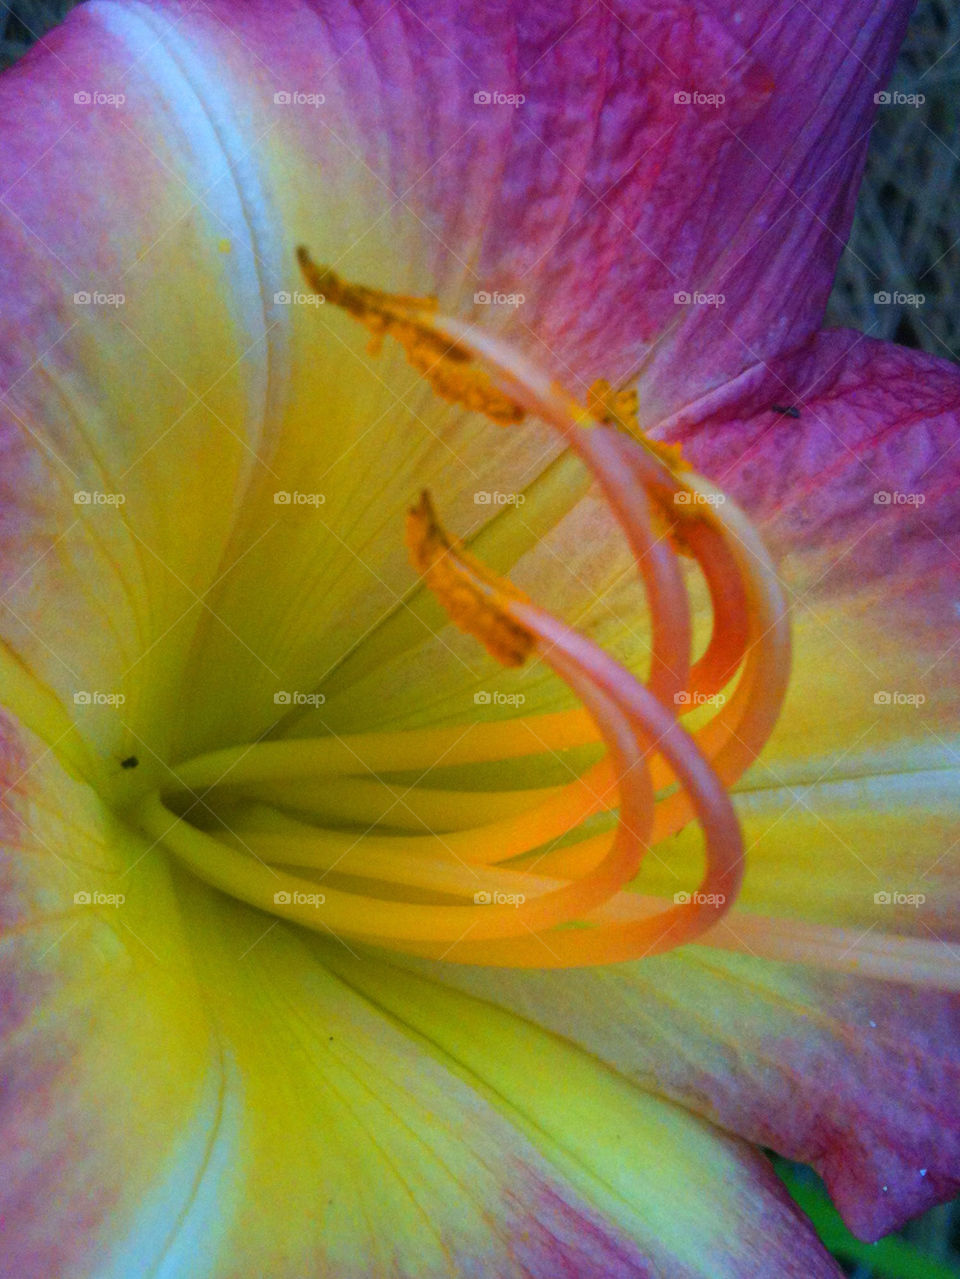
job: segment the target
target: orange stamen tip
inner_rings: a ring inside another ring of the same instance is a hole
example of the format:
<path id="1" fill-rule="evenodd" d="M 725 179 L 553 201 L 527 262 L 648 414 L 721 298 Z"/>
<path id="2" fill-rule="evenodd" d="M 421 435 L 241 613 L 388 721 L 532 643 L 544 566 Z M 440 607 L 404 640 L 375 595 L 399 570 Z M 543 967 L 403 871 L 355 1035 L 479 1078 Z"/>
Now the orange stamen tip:
<path id="1" fill-rule="evenodd" d="M 689 464 L 683 456 L 681 445 L 655 440 L 648 436 L 642 434 L 640 442 L 672 471 L 676 473 L 690 470 Z"/>
<path id="2" fill-rule="evenodd" d="M 330 268 L 315 264 L 304 246 L 297 248 L 298 263 L 309 285 L 329 303 L 346 311 L 366 327 L 372 336 L 367 349 L 371 355 L 379 354 L 384 336 L 390 335 L 401 345 L 411 366 L 424 377 L 441 398 L 482 414 L 494 422 L 504 425 L 517 424 L 525 418 L 525 411 L 518 402 L 500 390 L 467 348 L 448 337 L 434 320 L 439 305 L 436 297 L 395 294 L 345 281 Z"/>
<path id="3" fill-rule="evenodd" d="M 635 388 L 627 388 L 615 389 L 607 379 L 598 378 L 588 387 L 587 408 L 590 415 L 604 424 L 617 426 L 628 433 L 635 436 L 640 434 L 638 419 L 638 396 Z"/>
<path id="4" fill-rule="evenodd" d="M 506 579 L 498 577 L 463 549 L 461 545 L 447 534 L 440 523 L 428 492 L 423 491 L 418 502 L 407 514 L 406 541 L 414 567 L 457 627 L 478 639 L 492 656 L 506 666 L 515 666 L 523 663 L 532 651 L 535 641 L 533 634 L 511 617 L 507 605 L 510 600 L 526 602 L 527 596 Z"/>
<path id="5" fill-rule="evenodd" d="M 639 424 L 638 413 L 638 395 L 635 387 L 614 388 L 607 379 L 597 378 L 588 389 L 586 412 L 592 419 L 606 425 L 614 426 L 635 439 L 674 472 L 689 469 L 679 445 L 673 445 L 654 440 L 644 433 Z"/>

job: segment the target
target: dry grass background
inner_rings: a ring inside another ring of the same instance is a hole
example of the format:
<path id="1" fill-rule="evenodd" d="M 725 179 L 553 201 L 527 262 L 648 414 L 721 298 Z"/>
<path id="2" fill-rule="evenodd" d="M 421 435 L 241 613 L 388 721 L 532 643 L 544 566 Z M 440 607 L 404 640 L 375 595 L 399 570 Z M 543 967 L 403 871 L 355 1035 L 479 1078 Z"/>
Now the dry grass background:
<path id="1" fill-rule="evenodd" d="M 848 245 L 842 255 L 828 312 L 828 323 L 846 325 L 960 362 L 960 4 L 960 0 L 920 0 L 889 89 L 907 95 L 924 95 L 921 105 L 881 105 L 871 139 L 866 172 Z M 782 1165 L 783 1174 L 851 1279 L 960 1279 L 960 1201 L 935 1209 L 874 1249 L 858 1246 L 846 1236 L 809 1170 Z M 10 64 L 38 37 L 58 22 L 77 0 L 0 0 L 0 68 Z M 921 306 L 877 303 L 876 293 L 924 295 Z"/>
<path id="2" fill-rule="evenodd" d="M 907 95 L 924 95 L 922 105 L 881 105 L 870 143 L 866 173 L 849 242 L 842 256 L 828 314 L 829 322 L 842 324 L 960 361 L 960 5 L 956 0 L 920 0 L 888 89 Z M 874 295 L 879 291 L 924 294 L 925 302 L 917 308 L 875 304 Z"/>

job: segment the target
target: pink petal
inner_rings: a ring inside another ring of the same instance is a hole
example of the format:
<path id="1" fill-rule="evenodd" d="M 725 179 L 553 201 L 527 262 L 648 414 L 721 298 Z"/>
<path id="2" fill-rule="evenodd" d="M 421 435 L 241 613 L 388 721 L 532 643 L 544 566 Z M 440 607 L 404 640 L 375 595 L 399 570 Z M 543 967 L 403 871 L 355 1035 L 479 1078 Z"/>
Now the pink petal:
<path id="1" fill-rule="evenodd" d="M 192 40 L 220 67 L 254 140 L 269 128 L 271 142 L 296 138 L 301 185 L 311 167 L 362 155 L 382 208 L 424 230 L 421 289 L 439 283 L 449 310 L 469 304 L 476 290 L 523 292 L 526 300 L 512 329 L 568 378 L 641 372 L 641 410 L 649 423 L 757 363 L 798 345 L 818 327 L 852 212 L 876 92 L 885 82 L 911 6 L 900 0 L 825 0 L 814 8 L 785 1 L 669 8 L 640 1 L 478 8 L 461 0 L 424 7 L 386 3 L 278 6 L 264 0 L 239 8 L 224 1 L 193 9 L 154 2 L 160 30 L 171 17 L 178 39 Z M 297 88 L 326 96 L 322 108 L 277 111 L 272 95 Z M 721 307 L 674 305 L 678 291 L 724 294 Z M 475 103 L 478 91 L 523 95 L 520 106 Z M 675 93 L 721 94 L 719 105 L 677 104 Z M 358 209 L 357 237 L 368 231 L 368 214 Z"/>
<path id="2" fill-rule="evenodd" d="M 855 965 L 858 940 L 911 935 L 925 941 L 947 984 L 955 984 L 960 841 L 956 807 L 958 692 L 957 570 L 960 547 L 960 371 L 946 362 L 849 333 L 824 333 L 807 351 L 755 371 L 675 422 L 671 431 L 695 466 L 737 497 L 777 552 L 785 583 L 793 595 L 794 669 L 784 713 L 764 754 L 736 790 L 748 854 L 740 906 L 768 915 L 773 938 L 795 920 L 847 926 Z M 731 1130 L 819 1168 L 851 1229 L 872 1239 L 956 1193 L 960 1180 L 960 1001 L 956 995 L 912 988 L 906 955 L 901 985 L 697 947 L 634 965 L 564 976 L 431 967 L 432 977 L 504 1005 L 580 1043 L 645 1086 L 660 1090 Z M 668 895 L 699 867 L 699 847 L 679 837 L 637 883 Z M 925 703 L 875 703 L 875 692 L 924 693 Z M 875 502 L 876 493 L 923 495 L 926 501 Z M 774 403 L 799 405 L 798 420 L 770 411 Z M 736 939 L 736 910 L 727 921 Z"/>

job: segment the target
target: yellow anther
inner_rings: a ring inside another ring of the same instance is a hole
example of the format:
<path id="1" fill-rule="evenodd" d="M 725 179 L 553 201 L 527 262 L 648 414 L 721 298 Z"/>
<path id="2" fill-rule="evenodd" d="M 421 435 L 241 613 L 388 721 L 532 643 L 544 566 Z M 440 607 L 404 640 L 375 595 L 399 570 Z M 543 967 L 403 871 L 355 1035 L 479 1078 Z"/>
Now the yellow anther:
<path id="1" fill-rule="evenodd" d="M 638 420 L 638 400 L 636 388 L 615 389 L 607 379 L 597 378 L 588 389 L 587 408 L 591 415 L 603 424 L 614 425 L 632 435 L 638 435 L 640 431 Z"/>
<path id="2" fill-rule="evenodd" d="M 364 325 L 371 334 L 370 354 L 378 355 L 385 335 L 394 338 L 402 347 L 411 366 L 426 379 L 441 398 L 481 413 L 498 424 L 509 425 L 523 421 L 526 412 L 518 403 L 495 386 L 490 376 L 467 349 L 444 334 L 435 319 L 439 304 L 435 297 L 394 294 L 344 281 L 331 269 L 314 263 L 303 246 L 297 249 L 298 262 L 309 285 L 329 303 L 342 308 Z"/>
<path id="3" fill-rule="evenodd" d="M 638 441 L 673 471 L 688 469 L 680 445 L 673 445 L 654 440 L 644 433 L 639 424 L 638 415 L 638 396 L 635 387 L 614 388 L 608 380 L 599 377 L 588 387 L 587 410 L 592 418 L 606 425 L 615 426 Z"/>
<path id="4" fill-rule="evenodd" d="M 504 606 L 506 600 L 526 601 L 527 597 L 507 579 L 498 577 L 463 549 L 457 541 L 449 537 L 439 522 L 429 494 L 424 490 L 417 505 L 408 512 L 406 538 L 413 565 L 456 626 L 477 638 L 496 659 L 506 666 L 520 666 L 529 655 L 534 645 L 534 636 L 524 627 L 512 619 Z"/>

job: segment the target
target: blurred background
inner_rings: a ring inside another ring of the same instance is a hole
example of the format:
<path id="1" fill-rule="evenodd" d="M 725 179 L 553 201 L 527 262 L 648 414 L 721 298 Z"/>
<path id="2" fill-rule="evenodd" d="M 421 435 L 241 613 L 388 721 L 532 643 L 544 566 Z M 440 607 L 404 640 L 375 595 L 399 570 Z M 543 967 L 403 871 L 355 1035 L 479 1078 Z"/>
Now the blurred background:
<path id="1" fill-rule="evenodd" d="M 960 0 L 920 0 L 888 89 L 890 101 L 880 105 L 871 138 L 865 177 L 849 242 L 842 256 L 828 310 L 827 324 L 847 326 L 960 362 Z M 795 1198 L 812 1218 L 822 1239 L 853 1279 L 960 1279 L 960 1200 L 934 1210 L 910 1224 L 903 1232 L 869 1246 L 852 1238 L 832 1208 L 817 1177 L 810 1170 L 775 1159 L 775 1165 Z M 77 0 L 0 0 L 0 68 L 10 64 L 70 9 Z"/>
<path id="2" fill-rule="evenodd" d="M 853 229 L 841 261 L 828 313 L 828 323 L 845 325 L 956 361 L 960 358 L 960 103 L 960 4 L 955 0 L 919 0 L 888 91 L 892 103 L 878 107 Z M 875 302 L 878 293 L 922 297 L 918 304 Z"/>

